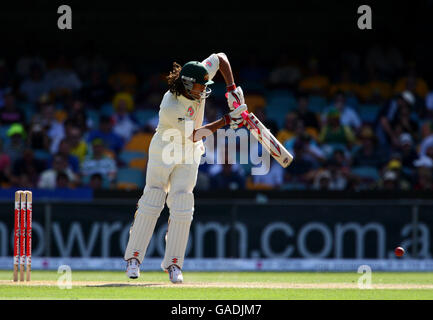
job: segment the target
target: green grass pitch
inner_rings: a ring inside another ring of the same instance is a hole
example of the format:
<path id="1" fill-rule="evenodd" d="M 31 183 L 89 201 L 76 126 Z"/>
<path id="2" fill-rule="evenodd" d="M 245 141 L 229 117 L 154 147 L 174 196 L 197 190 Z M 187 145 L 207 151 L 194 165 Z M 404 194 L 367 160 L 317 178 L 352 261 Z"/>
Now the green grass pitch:
<path id="1" fill-rule="evenodd" d="M 0 299 L 102 299 L 201 300 L 217 300 L 221 299 L 230 300 L 242 299 L 249 300 L 282 300 L 303 299 L 307 300 L 322 299 L 359 299 L 363 300 L 372 299 L 433 299 L 433 273 L 394 273 L 377 272 L 372 274 L 372 289 L 358 289 L 358 280 L 361 275 L 355 272 L 351 273 L 345 273 L 275 272 L 184 272 L 184 284 L 176 285 L 170 283 L 167 274 L 160 272 L 142 272 L 140 278 L 136 280 L 128 280 L 123 272 L 72 271 L 72 289 L 62 289 L 57 286 L 57 281 L 62 275 L 54 271 L 37 271 L 32 271 L 32 280 L 30 284 L 12 283 L 12 271 L 0 271 Z"/>

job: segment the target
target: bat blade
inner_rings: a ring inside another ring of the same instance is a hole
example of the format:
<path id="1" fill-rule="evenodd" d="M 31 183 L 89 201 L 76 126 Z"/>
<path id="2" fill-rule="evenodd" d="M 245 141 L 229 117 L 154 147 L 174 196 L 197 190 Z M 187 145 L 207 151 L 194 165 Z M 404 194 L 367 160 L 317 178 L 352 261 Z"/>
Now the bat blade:
<path id="1" fill-rule="evenodd" d="M 261 122 L 253 113 L 248 113 L 245 111 L 242 116 L 246 122 L 247 127 L 251 133 L 280 165 L 285 168 L 291 164 L 293 160 L 293 156 L 274 136 Z"/>

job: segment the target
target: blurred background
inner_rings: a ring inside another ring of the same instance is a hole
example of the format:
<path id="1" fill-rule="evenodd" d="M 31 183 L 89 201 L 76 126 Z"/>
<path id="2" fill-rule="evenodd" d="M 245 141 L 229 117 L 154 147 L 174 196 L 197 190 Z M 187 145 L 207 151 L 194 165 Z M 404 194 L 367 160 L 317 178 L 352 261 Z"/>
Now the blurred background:
<path id="1" fill-rule="evenodd" d="M 86 201 L 92 213 L 85 217 L 93 222 L 95 212 L 117 215 L 121 212 L 125 230 L 144 186 L 149 143 L 158 122 L 159 103 L 167 88 L 165 79 L 174 61 L 183 64 L 191 60 L 203 60 L 212 53 L 225 52 L 230 60 L 237 85 L 243 88 L 249 108 L 296 158 L 286 170 L 272 160 L 269 174 L 260 176 L 251 175 L 252 163 L 239 164 L 240 153 L 235 164 L 203 164 L 200 168 L 196 190 L 198 224 L 225 219 L 219 212 L 225 212 L 229 217 L 230 239 L 226 249 L 209 249 L 208 257 L 303 257 L 302 240 L 292 252 L 283 244 L 292 233 L 292 225 L 297 230 L 318 219 L 325 219 L 322 227 L 314 225 L 311 230 L 323 235 L 311 238 L 312 257 L 363 258 L 365 252 L 343 251 L 327 241 L 329 227 L 333 233 L 342 220 L 381 224 L 361 232 L 372 232 L 366 242 L 372 258 L 386 258 L 391 247 L 402 243 L 401 236 L 407 236 L 413 257 L 430 258 L 428 243 L 432 218 L 419 212 L 429 212 L 433 182 L 433 49 L 431 45 L 433 1 L 425 0 L 404 7 L 398 2 L 371 3 L 374 30 L 359 30 L 357 8 L 362 4 L 313 1 L 269 5 L 265 8 L 232 4 L 229 10 L 224 6 L 185 4 L 174 7 L 142 4 L 123 6 L 116 2 L 86 4 L 72 1 L 72 30 L 57 30 L 57 5 L 51 1 L 35 1 L 23 8 L 6 7 L 0 14 L 2 47 L 0 55 L 0 195 L 6 209 L 15 189 L 30 189 L 35 191 L 35 212 L 41 211 L 41 255 L 53 255 L 50 239 L 54 212 L 67 212 L 65 201 Z M 246 212 L 257 219 L 246 222 L 252 238 L 265 230 L 252 231 L 251 222 L 257 226 L 279 222 L 274 240 L 274 249 L 242 239 L 242 219 Z M 211 97 L 206 102 L 205 123 L 214 121 L 227 112 L 224 80 L 217 74 Z M 319 198 L 299 204 L 304 217 L 288 216 L 296 200 Z M 226 158 L 221 145 L 215 145 L 215 152 L 204 155 L 208 159 Z M 322 203 L 330 198 L 351 200 L 345 207 Z M 273 209 L 265 224 L 260 208 Z M 191 254 L 201 258 L 205 254 L 195 245 Z M 106 247 L 105 255 L 121 256 L 121 250 L 112 254 Z M 401 225 L 391 222 L 388 215 L 395 215 Z M 217 227 L 214 242 L 223 233 Z M 374 197 L 371 207 L 361 207 Z M 255 202 L 261 205 L 247 209 L 247 205 Z M 91 229 L 83 222 L 84 234 Z M 4 256 L 11 254 L 5 243 Z M 397 205 L 401 197 L 410 199 Z M 347 235 L 355 243 L 360 239 Z M 124 206 L 116 211 L 115 204 Z M 222 208 L 213 207 L 217 201 Z"/>

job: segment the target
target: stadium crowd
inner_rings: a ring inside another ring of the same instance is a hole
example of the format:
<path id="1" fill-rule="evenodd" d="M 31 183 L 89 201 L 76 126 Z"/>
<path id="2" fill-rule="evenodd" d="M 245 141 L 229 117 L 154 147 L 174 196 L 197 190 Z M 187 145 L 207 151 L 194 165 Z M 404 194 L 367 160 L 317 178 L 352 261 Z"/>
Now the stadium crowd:
<path id="1" fill-rule="evenodd" d="M 272 159 L 267 175 L 251 175 L 252 163 L 242 164 L 237 161 L 231 164 L 226 161 L 222 164 L 205 162 L 200 168 L 196 190 L 222 189 L 345 190 L 380 189 L 391 190 L 433 190 L 433 92 L 429 91 L 431 86 L 419 73 L 419 67 L 413 62 L 405 60 L 399 50 L 393 48 L 371 47 L 365 55 L 347 54 L 342 56 L 334 68 L 327 68 L 324 61 L 311 57 L 304 61 L 293 61 L 283 54 L 273 65 L 263 67 L 254 56 L 244 65 L 234 68 L 236 82 L 243 88 L 249 108 L 274 134 L 283 145 L 294 154 L 295 161 L 285 170 Z M 171 63 L 164 64 L 157 73 L 154 66 L 147 71 L 123 61 L 113 63 L 98 56 L 71 58 L 61 55 L 53 59 L 44 59 L 36 55 L 25 55 L 15 61 L 0 60 L 0 187 L 43 188 L 65 188 L 88 187 L 95 189 L 126 189 L 143 188 L 145 181 L 146 155 L 152 135 L 157 125 L 159 102 L 167 88 L 165 79 Z M 223 80 L 216 78 L 216 82 L 212 87 L 213 93 L 206 103 L 205 122 L 214 121 L 228 110 L 224 97 L 225 87 Z M 227 158 L 234 157 L 216 143 L 214 154 L 206 153 L 205 158 Z"/>

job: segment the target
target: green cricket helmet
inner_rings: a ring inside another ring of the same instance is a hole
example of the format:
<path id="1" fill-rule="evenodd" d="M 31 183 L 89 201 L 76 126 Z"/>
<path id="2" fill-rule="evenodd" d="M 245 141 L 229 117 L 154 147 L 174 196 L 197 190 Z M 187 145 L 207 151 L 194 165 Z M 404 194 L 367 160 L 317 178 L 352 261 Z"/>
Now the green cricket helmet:
<path id="1" fill-rule="evenodd" d="M 180 77 L 183 83 L 188 94 L 192 93 L 192 89 L 195 82 L 205 86 L 206 88 L 204 92 L 199 92 L 200 98 L 208 98 L 212 90 L 206 86 L 215 83 L 211 80 L 209 80 L 209 74 L 207 70 L 204 65 L 200 62 L 196 61 L 190 61 L 183 66 L 180 73 Z"/>

